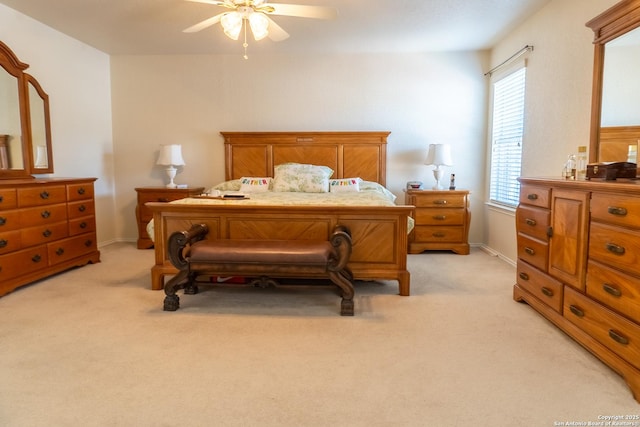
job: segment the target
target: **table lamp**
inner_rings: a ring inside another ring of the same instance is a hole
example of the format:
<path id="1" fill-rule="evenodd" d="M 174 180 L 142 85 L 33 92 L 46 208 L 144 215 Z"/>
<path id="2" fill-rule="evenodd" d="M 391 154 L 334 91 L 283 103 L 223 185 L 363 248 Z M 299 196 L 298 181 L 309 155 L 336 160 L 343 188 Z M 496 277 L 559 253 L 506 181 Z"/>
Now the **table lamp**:
<path id="1" fill-rule="evenodd" d="M 181 145 L 171 144 L 173 145 L 162 145 L 158 159 L 157 164 L 167 166 L 166 171 L 170 181 L 166 186 L 168 188 L 176 188 L 177 186 L 174 182 L 177 170 L 175 166 L 185 165 L 181 151 Z"/>
<path id="2" fill-rule="evenodd" d="M 433 171 L 436 184 L 433 188 L 433 190 L 442 190 L 443 188 L 440 183 L 443 173 L 442 166 L 451 166 L 452 164 L 450 146 L 447 144 L 430 144 L 427 157 L 425 161 L 425 165 L 434 165 L 435 167 Z"/>

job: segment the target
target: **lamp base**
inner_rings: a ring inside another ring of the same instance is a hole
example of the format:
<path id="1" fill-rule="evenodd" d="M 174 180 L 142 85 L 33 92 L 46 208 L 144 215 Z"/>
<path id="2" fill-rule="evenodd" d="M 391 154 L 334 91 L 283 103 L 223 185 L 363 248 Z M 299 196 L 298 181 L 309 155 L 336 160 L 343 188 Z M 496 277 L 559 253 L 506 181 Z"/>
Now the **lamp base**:
<path id="1" fill-rule="evenodd" d="M 436 184 L 431 188 L 434 190 L 443 190 L 444 188 L 441 184 L 440 182 L 442 178 L 444 171 L 439 167 L 441 166 L 436 166 L 436 167 L 433 171 L 434 177 L 436 181 Z"/>
<path id="2" fill-rule="evenodd" d="M 170 181 L 166 186 L 166 188 L 170 188 L 172 189 L 177 188 L 177 184 L 174 183 L 174 177 L 175 179 L 177 169 L 175 167 L 171 166 L 166 169 L 167 175 L 168 176 Z"/>

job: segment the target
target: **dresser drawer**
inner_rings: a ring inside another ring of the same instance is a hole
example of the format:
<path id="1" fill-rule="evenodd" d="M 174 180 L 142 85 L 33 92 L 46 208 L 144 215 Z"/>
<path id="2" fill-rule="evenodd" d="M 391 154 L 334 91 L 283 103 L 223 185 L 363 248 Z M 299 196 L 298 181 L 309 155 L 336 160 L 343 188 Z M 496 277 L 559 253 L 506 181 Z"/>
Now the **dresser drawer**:
<path id="1" fill-rule="evenodd" d="M 522 260 L 518 260 L 517 267 L 517 281 L 518 285 L 539 299 L 559 313 L 562 313 L 563 293 L 563 287 L 562 283 L 541 272 L 541 271 L 531 266 Z"/>
<path id="2" fill-rule="evenodd" d="M 589 253 L 589 258 L 634 274 L 640 275 L 640 231 L 634 231 L 623 229 L 613 226 L 592 222 L 590 228 Z"/>
<path id="3" fill-rule="evenodd" d="M 7 280 L 48 267 L 47 248 L 45 245 L 35 247 L 3 255 L 0 255 L 0 282 Z"/>
<path id="4" fill-rule="evenodd" d="M 414 242 L 427 242 L 431 243 L 438 242 L 462 242 L 464 239 L 462 227 L 450 226 L 415 226 L 414 231 Z"/>
<path id="5" fill-rule="evenodd" d="M 418 223 L 426 225 L 461 225 L 464 223 L 466 216 L 466 211 L 463 209 L 435 209 L 417 208 L 415 211 L 414 218 Z"/>
<path id="6" fill-rule="evenodd" d="M 586 291 L 589 296 L 636 322 L 640 323 L 640 279 L 623 273 L 596 262 L 590 260 L 588 265 Z"/>
<path id="7" fill-rule="evenodd" d="M 50 242 L 67 237 L 68 235 L 68 225 L 66 221 L 42 225 L 34 227 L 24 228 L 21 231 L 21 239 L 23 247 L 28 247 Z"/>
<path id="8" fill-rule="evenodd" d="M 594 220 L 635 228 L 640 228 L 640 198 L 627 196 L 602 194 L 593 192 L 591 202 L 591 218 Z"/>
<path id="9" fill-rule="evenodd" d="M 94 190 L 93 183 L 79 183 L 77 184 L 69 184 L 67 187 L 67 200 L 72 201 L 88 199 L 94 199 Z"/>
<path id="10" fill-rule="evenodd" d="M 461 194 L 442 192 L 436 192 L 432 194 L 428 191 L 422 191 L 418 196 L 413 198 L 415 207 L 420 207 L 441 208 L 445 207 L 452 208 L 466 208 L 466 194 Z"/>
<path id="11" fill-rule="evenodd" d="M 17 195 L 16 190 L 12 188 L 13 189 L 0 189 L 0 211 L 17 207 Z"/>
<path id="12" fill-rule="evenodd" d="M 4 232 L 0 232 L 0 254 L 4 254 L 18 250 L 22 248 L 21 235 L 21 230 L 14 230 L 12 231 Z"/>
<path id="13" fill-rule="evenodd" d="M 19 229 L 21 225 L 20 216 L 20 210 L 11 210 L 9 211 L 0 211 L 0 232 Z"/>
<path id="14" fill-rule="evenodd" d="M 520 204 L 530 205 L 548 209 L 550 206 L 550 199 L 551 189 L 547 187 L 544 187 L 526 184 L 521 185 L 519 200 Z"/>
<path id="15" fill-rule="evenodd" d="M 70 219 L 83 217 L 88 216 L 95 216 L 95 205 L 93 199 L 89 200 L 84 200 L 73 202 L 67 203 L 68 213 L 68 218 Z"/>
<path id="16" fill-rule="evenodd" d="M 18 206 L 22 207 L 39 206 L 66 202 L 66 186 L 62 185 L 57 186 L 43 186 L 23 188 L 18 188 L 17 191 Z"/>
<path id="17" fill-rule="evenodd" d="M 543 271 L 547 271 L 548 261 L 548 245 L 546 242 L 535 239 L 518 232 L 517 239 L 517 248 L 518 258 L 519 258 Z"/>
<path id="18" fill-rule="evenodd" d="M 91 216 L 92 217 L 86 217 L 74 219 L 69 221 L 69 236 L 73 236 L 89 232 L 92 232 L 96 230 L 95 218 Z"/>
<path id="19" fill-rule="evenodd" d="M 564 294 L 564 310 L 563 315 L 571 322 L 586 332 L 602 344 L 640 370 L 640 326 L 620 316 L 583 295 L 578 293 L 567 287 Z"/>
<path id="20" fill-rule="evenodd" d="M 21 227 L 28 227 L 58 222 L 67 220 L 67 204 L 58 204 L 56 205 L 44 206 L 25 209 L 20 209 L 20 219 Z"/>
<path id="21" fill-rule="evenodd" d="M 54 265 L 97 250 L 96 237 L 95 233 L 89 233 L 73 237 L 48 244 L 48 251 L 49 261 L 51 265 Z"/>
<path id="22" fill-rule="evenodd" d="M 548 241 L 548 230 L 550 222 L 550 210 L 530 206 L 520 205 L 516 211 L 516 222 L 517 230 L 527 235 L 543 241 Z"/>

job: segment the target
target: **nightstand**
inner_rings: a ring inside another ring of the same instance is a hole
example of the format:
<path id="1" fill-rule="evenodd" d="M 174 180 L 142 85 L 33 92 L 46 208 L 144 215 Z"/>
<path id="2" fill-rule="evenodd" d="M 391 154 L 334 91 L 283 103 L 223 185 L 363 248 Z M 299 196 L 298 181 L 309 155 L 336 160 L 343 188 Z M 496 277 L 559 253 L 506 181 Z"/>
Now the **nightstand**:
<path id="1" fill-rule="evenodd" d="M 167 202 L 201 194 L 204 190 L 204 187 L 177 188 L 155 187 L 144 187 L 135 189 L 137 196 L 136 216 L 138 228 L 138 232 L 137 249 L 147 249 L 153 247 L 153 242 L 147 232 L 146 227 L 148 223 L 153 217 L 152 211 L 144 205 L 148 202 Z"/>
<path id="2" fill-rule="evenodd" d="M 416 207 L 412 215 L 415 221 L 415 226 L 409 237 L 409 253 L 414 254 L 420 253 L 426 250 L 450 250 L 458 254 L 464 255 L 469 254 L 468 234 L 470 222 L 469 199 L 469 191 L 463 190 L 406 190 L 405 203 Z"/>

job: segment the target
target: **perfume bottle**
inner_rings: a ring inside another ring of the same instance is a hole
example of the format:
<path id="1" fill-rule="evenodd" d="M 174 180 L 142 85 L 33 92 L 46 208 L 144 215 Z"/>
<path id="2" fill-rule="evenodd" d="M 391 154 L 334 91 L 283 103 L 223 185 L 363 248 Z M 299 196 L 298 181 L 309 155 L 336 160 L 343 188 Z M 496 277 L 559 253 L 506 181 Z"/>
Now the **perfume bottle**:
<path id="1" fill-rule="evenodd" d="M 576 157 L 574 154 L 570 154 L 567 159 L 565 163 L 565 165 L 563 169 L 563 177 L 566 179 L 575 179 L 576 177 Z"/>

